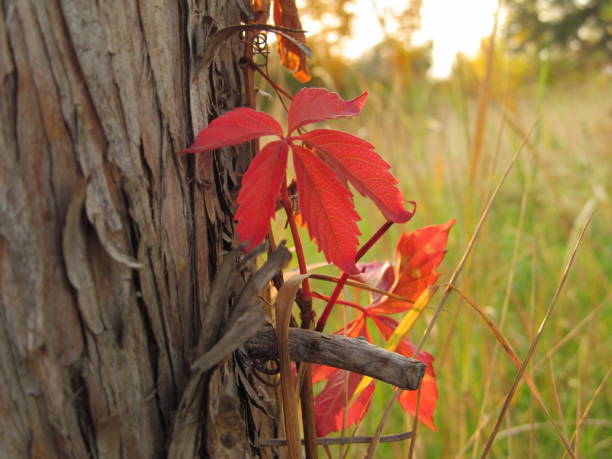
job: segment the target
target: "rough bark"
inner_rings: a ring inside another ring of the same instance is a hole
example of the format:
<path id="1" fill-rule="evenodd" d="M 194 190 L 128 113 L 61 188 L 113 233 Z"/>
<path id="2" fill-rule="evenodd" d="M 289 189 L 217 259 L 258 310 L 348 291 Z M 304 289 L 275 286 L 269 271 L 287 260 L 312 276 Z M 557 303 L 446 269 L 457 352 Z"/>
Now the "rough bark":
<path id="1" fill-rule="evenodd" d="M 209 67 L 195 65 L 206 50 L 207 37 L 215 30 L 240 23 L 239 2 L 220 0 L 0 0 L 0 311 L 0 457 L 158 458 L 167 455 L 180 398 L 192 376 L 190 366 L 199 356 L 197 346 L 209 305 L 211 282 L 233 237 L 233 198 L 250 157 L 248 150 L 232 148 L 196 159 L 176 155 L 212 117 L 242 104 L 239 37 L 230 37 Z M 250 375 L 232 358 L 207 375 L 193 435 L 200 435 L 194 454 L 218 457 L 243 457 L 257 454 L 250 440 L 261 431 L 269 438 L 276 435 L 264 389 L 250 385 Z M 249 275 L 247 267 L 235 274 L 237 284 L 243 284 Z"/>

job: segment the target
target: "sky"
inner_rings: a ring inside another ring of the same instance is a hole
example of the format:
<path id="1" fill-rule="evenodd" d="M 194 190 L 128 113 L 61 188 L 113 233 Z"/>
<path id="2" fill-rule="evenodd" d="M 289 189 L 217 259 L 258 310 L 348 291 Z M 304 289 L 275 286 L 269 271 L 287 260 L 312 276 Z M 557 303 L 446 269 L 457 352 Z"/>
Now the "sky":
<path id="1" fill-rule="evenodd" d="M 455 56 L 460 52 L 469 56 L 475 56 L 479 49 L 481 39 L 489 35 L 492 29 L 498 0 L 424 0 L 421 12 L 421 28 L 412 39 L 415 45 L 423 44 L 431 40 L 433 44 L 432 56 L 433 60 L 431 75 L 435 78 L 444 78 L 450 75 Z M 405 8 L 406 2 L 398 0 L 355 0 L 354 36 L 344 44 L 343 54 L 350 58 L 358 57 L 383 38 L 383 32 L 377 20 L 376 12 Z M 316 25 L 304 23 L 304 29 L 312 31 L 316 30 Z"/>

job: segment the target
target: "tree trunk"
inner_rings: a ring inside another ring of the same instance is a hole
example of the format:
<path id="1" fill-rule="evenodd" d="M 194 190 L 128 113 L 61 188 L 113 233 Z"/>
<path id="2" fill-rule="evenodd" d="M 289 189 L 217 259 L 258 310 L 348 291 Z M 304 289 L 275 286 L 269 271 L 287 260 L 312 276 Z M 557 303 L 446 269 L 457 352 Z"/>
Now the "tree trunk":
<path id="1" fill-rule="evenodd" d="M 180 400 L 193 375 L 189 367 L 198 357 L 198 347 L 212 283 L 224 253 L 232 247 L 234 197 L 251 154 L 245 147 L 197 157 L 176 155 L 211 118 L 243 103 L 240 57 L 243 48 L 237 36 L 227 40 L 210 66 L 196 65 L 206 49 L 208 39 L 215 30 L 240 23 L 239 1 L 219 0 L 0 0 L 0 319 L 0 457 L 80 458 L 97 457 L 153 458 L 166 456 L 172 447 L 174 457 L 206 456 L 235 458 L 257 456 L 256 436 L 276 437 L 272 404 L 263 387 L 256 385 L 236 358 L 228 359 L 196 384 L 201 395 L 189 433 L 181 429 L 180 445 L 174 437 Z M 243 283 L 248 277 L 248 270 L 239 277 Z"/>

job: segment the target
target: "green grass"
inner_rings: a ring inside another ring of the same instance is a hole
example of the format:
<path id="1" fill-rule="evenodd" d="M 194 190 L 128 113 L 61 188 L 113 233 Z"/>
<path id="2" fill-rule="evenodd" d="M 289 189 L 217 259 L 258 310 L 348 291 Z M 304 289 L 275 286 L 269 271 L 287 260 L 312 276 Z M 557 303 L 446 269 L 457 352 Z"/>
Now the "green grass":
<path id="1" fill-rule="evenodd" d="M 610 199 L 612 136 L 612 90 L 609 77 L 593 76 L 552 86 L 527 87 L 514 94 L 501 94 L 490 100 L 484 131 L 484 142 L 474 181 L 470 184 L 470 155 L 478 101 L 468 97 L 455 85 L 418 84 L 407 88 L 384 88 L 370 82 L 358 83 L 370 87 L 370 98 L 360 118 L 334 123 L 336 127 L 367 138 L 390 164 L 406 198 L 418 202 L 417 216 L 407 224 L 393 228 L 365 259 L 392 259 L 395 242 L 401 232 L 458 218 L 450 236 L 447 256 L 440 269 L 444 274 L 439 283 L 444 284 L 463 253 L 480 214 L 507 164 L 533 123 L 540 117 L 528 148 L 524 149 L 500 192 L 457 286 L 483 308 L 513 345 L 519 357 L 523 359 L 557 287 L 564 266 L 589 211 L 595 206 L 595 214 L 579 250 L 575 263 L 529 367 L 546 405 L 569 440 L 578 421 L 610 368 L 612 317 L 610 306 L 612 245 L 609 231 L 612 214 Z M 440 396 L 435 417 L 438 432 L 419 427 L 416 457 L 479 457 L 517 371 L 477 314 L 456 295 L 452 294 L 424 348 L 435 356 Z M 562 457 L 564 448 L 525 384 L 519 386 L 492 450 L 491 457 Z M 612 394 L 607 383 L 597 395 L 573 445 L 579 457 L 610 457 L 612 453 Z M 372 406 L 358 432 L 363 435 L 373 434 L 393 389 L 378 383 Z M 385 221 L 373 205 L 360 197 L 355 199 L 361 216 L 362 241 Z M 413 421 L 397 406 L 385 427 L 385 434 L 410 430 Z M 379 445 L 377 457 L 407 457 L 408 443 Z M 430 308 L 411 332 L 411 339 L 417 342 L 434 311 Z M 313 246 L 306 244 L 309 263 L 324 261 Z M 547 359 L 541 358 L 571 332 L 572 336 Z M 349 457 L 363 457 L 366 447 L 351 447 Z M 500 99 L 511 102 L 505 112 L 513 123 L 504 121 Z M 330 330 L 343 322 L 340 306 Z M 346 295 L 366 301 L 365 295 L 350 289 Z M 574 327 L 595 310 L 589 321 L 574 331 Z M 504 305 L 508 308 L 504 325 L 499 326 Z M 518 227 L 523 199 L 523 224 Z M 480 436 L 469 443 L 481 424 Z M 330 448 L 335 458 L 338 449 Z M 437 305 L 440 294 L 431 303 Z"/>

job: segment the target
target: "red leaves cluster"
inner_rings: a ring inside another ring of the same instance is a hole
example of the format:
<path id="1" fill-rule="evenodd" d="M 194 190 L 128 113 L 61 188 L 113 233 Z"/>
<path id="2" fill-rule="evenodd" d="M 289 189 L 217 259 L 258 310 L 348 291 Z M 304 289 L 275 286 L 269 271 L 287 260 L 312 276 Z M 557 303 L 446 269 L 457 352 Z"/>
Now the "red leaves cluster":
<path id="1" fill-rule="evenodd" d="M 368 93 L 351 100 L 344 100 L 336 94 L 320 88 L 305 88 L 295 96 L 288 111 L 288 130 L 286 135 L 280 124 L 267 114 L 247 108 L 238 108 L 217 118 L 198 134 L 193 145 L 182 152 L 197 153 L 239 144 L 265 136 L 277 137 L 257 154 L 243 178 L 236 215 L 238 235 L 248 251 L 263 242 L 269 230 L 270 219 L 275 215 L 278 199 L 288 200 L 286 171 L 289 152 L 292 152 L 301 218 L 326 258 L 348 274 L 384 290 L 415 301 L 424 290 L 435 282 L 440 275 L 435 270 L 444 257 L 448 233 L 455 220 L 446 224 L 422 228 L 401 237 L 397 247 L 397 263 L 371 263 L 357 267 L 355 263 L 359 231 L 356 223 L 359 219 L 347 183 L 374 202 L 388 220 L 400 223 L 409 220 L 414 214 L 405 208 L 403 198 L 386 162 L 379 156 L 372 145 L 364 140 L 342 131 L 326 129 L 301 132 L 302 127 L 315 122 L 358 115 L 363 108 Z M 361 420 L 370 405 L 375 383 L 371 382 L 344 411 L 346 400 L 351 400 L 361 380 L 361 375 L 344 373 L 334 368 L 315 366 L 313 370 L 313 382 L 327 380 L 325 387 L 315 399 L 315 411 L 318 435 L 325 435 Z M 372 342 L 367 326 L 368 318 L 385 339 L 390 339 L 399 323 L 390 315 L 407 311 L 412 304 L 377 295 L 367 308 L 354 305 L 362 314 L 339 332 L 354 337 L 363 336 Z M 434 429 L 433 416 L 438 396 L 432 355 L 422 351 L 417 357 L 428 366 L 421 388 L 421 399 L 418 415 L 420 421 Z M 399 404 L 409 413 L 416 414 L 416 392 L 406 391 L 399 396 Z M 416 347 L 404 337 L 395 351 L 413 358 Z"/>
<path id="2" fill-rule="evenodd" d="M 288 112 L 288 135 L 284 134 L 280 124 L 269 115 L 247 108 L 238 108 L 217 118 L 198 134 L 193 145 L 184 151 L 196 153 L 242 143 L 264 136 L 274 136 L 280 139 L 266 145 L 252 162 L 243 178 L 241 190 L 237 202 L 239 207 L 235 216 L 238 234 L 249 250 L 261 243 L 269 232 L 269 221 L 275 215 L 276 202 L 286 185 L 285 171 L 290 149 L 293 156 L 300 210 L 311 237 L 330 261 L 349 274 L 359 274 L 354 262 L 358 243 L 359 231 L 356 222 L 360 219 L 354 208 L 352 195 L 344 183 L 349 182 L 362 194 L 372 199 L 387 219 L 394 222 L 405 222 L 413 216 L 404 206 L 404 199 L 396 186 L 397 182 L 389 171 L 389 165 L 376 152 L 373 146 L 364 140 L 342 131 L 321 129 L 295 135 L 295 131 L 308 124 L 331 119 L 358 115 L 366 102 L 367 92 L 352 100 L 344 100 L 336 94 L 321 88 L 304 88 L 294 97 Z"/>
<path id="3" fill-rule="evenodd" d="M 420 228 L 409 234 L 403 233 L 397 245 L 397 261 L 395 265 L 378 262 L 360 265 L 363 272 L 358 279 L 382 289 L 415 300 L 428 287 L 435 283 L 440 274 L 436 270 L 446 253 L 445 249 L 449 232 L 454 220 L 445 224 Z M 370 403 L 374 386 L 374 381 L 366 388 L 348 408 L 345 416 L 344 411 L 345 401 L 351 399 L 361 379 L 361 375 L 348 374 L 348 384 L 345 384 L 344 372 L 334 368 L 317 365 L 313 367 L 313 383 L 327 379 L 325 387 L 315 399 L 315 412 L 318 435 L 323 436 L 331 432 L 341 430 L 344 421 L 346 426 L 361 421 Z M 411 308 L 411 304 L 375 294 L 369 307 L 361 309 L 361 315 L 337 333 L 353 337 L 362 336 L 372 342 L 366 323 L 369 318 L 385 340 L 391 336 L 399 322 L 388 314 L 404 312 Z M 418 416 L 420 421 L 435 431 L 433 415 L 438 397 L 438 393 L 433 366 L 433 355 L 423 351 L 416 357 L 427 365 L 426 373 L 421 385 L 421 397 Z M 399 402 L 404 410 L 413 415 L 416 414 L 416 391 L 403 391 L 399 398 Z M 407 357 L 414 357 L 415 347 L 408 339 L 403 338 L 396 351 Z"/>

